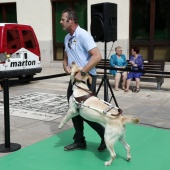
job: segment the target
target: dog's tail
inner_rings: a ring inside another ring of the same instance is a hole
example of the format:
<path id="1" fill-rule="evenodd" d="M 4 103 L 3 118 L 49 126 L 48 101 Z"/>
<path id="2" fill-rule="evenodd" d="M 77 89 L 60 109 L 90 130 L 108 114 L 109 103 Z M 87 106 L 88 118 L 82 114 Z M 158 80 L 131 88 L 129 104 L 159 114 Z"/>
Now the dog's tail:
<path id="1" fill-rule="evenodd" d="M 135 118 L 131 118 L 125 117 L 122 119 L 123 124 L 131 123 L 138 124 L 139 123 L 139 119 Z"/>

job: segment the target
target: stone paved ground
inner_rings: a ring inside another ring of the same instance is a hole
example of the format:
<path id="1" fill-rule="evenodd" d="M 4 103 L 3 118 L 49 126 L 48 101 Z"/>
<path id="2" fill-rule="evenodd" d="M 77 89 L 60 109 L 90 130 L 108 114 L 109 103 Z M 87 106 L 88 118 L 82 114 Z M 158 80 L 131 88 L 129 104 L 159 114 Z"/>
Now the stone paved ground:
<path id="1" fill-rule="evenodd" d="M 33 92 L 35 93 L 30 93 L 17 96 L 13 97 L 10 97 L 9 104 L 11 116 L 16 116 L 41 120 L 48 121 L 50 121 L 61 117 L 65 114 L 68 109 L 68 105 L 66 95 L 61 95 L 45 93 Z M 0 113 L 3 113 L 4 105 L 3 99 L 1 99 L 0 102 Z"/>
<path id="2" fill-rule="evenodd" d="M 68 129 L 72 127 L 72 121 L 67 122 L 66 126 L 62 129 L 58 129 L 58 125 L 62 118 L 58 117 L 49 121 L 47 121 L 40 119 L 30 118 L 26 118 L 21 116 L 15 116 L 11 114 L 18 109 L 21 114 L 26 110 L 29 112 L 36 111 L 34 106 L 37 101 L 39 106 L 41 102 L 42 111 L 41 109 L 37 112 L 44 112 L 43 109 L 45 110 L 45 106 L 48 104 L 47 108 L 54 107 L 55 99 L 49 103 L 48 100 L 52 97 L 47 97 L 44 101 L 43 99 L 44 95 L 41 94 L 47 94 L 47 96 L 65 96 L 68 83 L 70 77 L 68 76 L 56 78 L 43 80 L 33 81 L 28 84 L 18 84 L 10 85 L 9 92 L 9 97 L 12 99 L 10 103 L 14 105 L 10 107 L 10 136 L 11 142 L 21 144 L 22 148 L 30 145 Z M 147 125 L 164 128 L 170 129 L 170 79 L 165 79 L 165 83 L 163 85 L 161 90 L 156 90 L 156 83 L 141 83 L 141 89 L 139 93 L 133 93 L 130 91 L 127 93 L 120 89 L 119 91 L 113 91 L 119 106 L 123 110 L 123 114 L 138 117 L 142 126 Z M 3 105 L 2 107 L 3 99 L 3 94 L 0 94 L 0 143 L 4 143 L 4 124 Z M 35 75 L 38 77 L 48 75 L 63 73 L 63 70 L 60 68 L 49 68 L 47 69 L 43 69 L 42 73 Z M 102 100 L 104 95 L 103 86 L 102 86 L 98 95 Z M 34 101 L 31 96 L 24 96 L 28 94 L 32 95 L 37 94 L 40 98 Z M 24 104 L 20 97 L 26 100 L 26 104 Z M 27 105 L 27 101 L 33 100 L 32 103 Z M 114 82 L 111 79 L 110 83 L 113 87 Z M 7 154 L 1 153 L 0 152 L 0 157 L 1 157 Z M 49 114 L 50 110 L 48 108 L 45 112 Z M 97 86 L 102 82 L 98 79 Z M 20 104 L 23 106 L 16 108 Z M 13 99 L 17 102 L 12 103 Z M 115 104 L 113 100 L 110 103 Z M 15 110 L 11 110 L 11 108 L 17 109 Z M 110 98 L 110 91 L 109 96 Z"/>

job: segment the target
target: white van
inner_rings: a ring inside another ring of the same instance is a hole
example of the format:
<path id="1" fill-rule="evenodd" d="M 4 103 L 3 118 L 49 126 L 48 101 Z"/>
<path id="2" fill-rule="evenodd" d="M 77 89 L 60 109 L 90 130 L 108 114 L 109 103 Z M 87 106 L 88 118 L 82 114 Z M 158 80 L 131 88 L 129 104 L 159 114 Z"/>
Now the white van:
<path id="1" fill-rule="evenodd" d="M 34 31 L 31 26 L 18 24 L 13 24 L 1 23 L 0 26 L 0 79 L 7 78 L 13 78 L 15 77 L 29 81 L 36 73 L 40 73 L 42 71 L 41 62 L 40 51 L 38 42 L 35 34 Z"/>

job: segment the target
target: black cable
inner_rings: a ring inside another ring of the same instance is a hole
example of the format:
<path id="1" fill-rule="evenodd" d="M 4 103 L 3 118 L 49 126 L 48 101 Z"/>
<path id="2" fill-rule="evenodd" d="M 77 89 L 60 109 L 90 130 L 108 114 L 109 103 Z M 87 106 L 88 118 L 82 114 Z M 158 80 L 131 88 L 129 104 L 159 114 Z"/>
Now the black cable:
<path id="1" fill-rule="evenodd" d="M 14 84 L 25 82 L 26 82 L 26 80 L 34 81 L 48 79 L 59 77 L 68 76 L 68 74 L 64 73 L 60 73 L 62 74 L 57 74 L 45 76 L 39 77 L 35 77 L 31 79 L 30 78 L 20 79 L 10 79 L 9 81 L 10 85 L 11 83 Z"/>
<path id="2" fill-rule="evenodd" d="M 46 76 L 40 77 L 36 77 L 31 80 L 32 81 L 41 80 L 45 79 L 49 79 L 59 77 L 68 76 L 68 74 L 64 73 L 60 73 L 62 74 L 57 74 Z"/>

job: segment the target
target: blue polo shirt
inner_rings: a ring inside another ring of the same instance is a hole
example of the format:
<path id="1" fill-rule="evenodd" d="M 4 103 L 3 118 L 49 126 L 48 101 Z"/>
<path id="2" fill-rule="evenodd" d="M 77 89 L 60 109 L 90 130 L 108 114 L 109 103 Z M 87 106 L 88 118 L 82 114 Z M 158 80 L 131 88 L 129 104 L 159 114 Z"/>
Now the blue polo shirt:
<path id="1" fill-rule="evenodd" d="M 74 60 L 78 66 L 83 68 L 89 61 L 91 57 L 91 55 L 87 52 L 96 47 L 96 43 L 94 41 L 93 37 L 87 31 L 83 29 L 78 26 L 75 31 L 73 35 L 67 34 L 64 41 L 65 47 L 65 51 L 67 52 L 68 60 L 68 65 L 71 66 L 71 64 Z M 93 75 L 96 75 L 96 69 L 94 68 L 90 70 L 89 73 Z"/>

